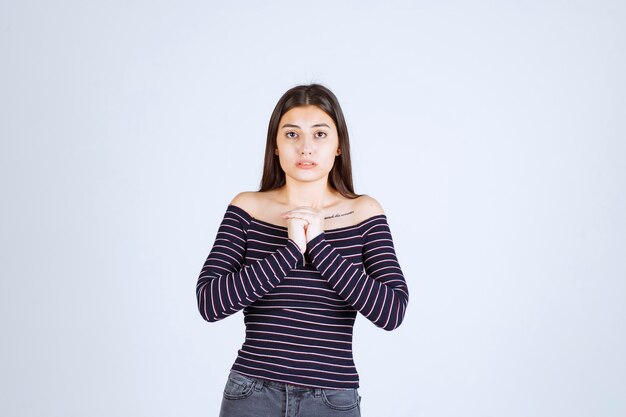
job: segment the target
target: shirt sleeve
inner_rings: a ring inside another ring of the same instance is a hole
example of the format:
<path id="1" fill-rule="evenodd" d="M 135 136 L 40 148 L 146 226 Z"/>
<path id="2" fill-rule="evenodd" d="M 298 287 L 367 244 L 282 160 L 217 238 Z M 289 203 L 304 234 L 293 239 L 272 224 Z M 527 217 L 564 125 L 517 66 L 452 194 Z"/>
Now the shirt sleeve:
<path id="1" fill-rule="evenodd" d="M 315 267 L 341 297 L 377 326 L 386 330 L 392 330 L 396 328 L 402 323 L 409 297 L 408 288 L 396 256 L 391 234 L 385 215 L 378 215 L 361 225 L 363 238 L 362 259 L 363 266 L 354 264 L 346 259 L 338 250 L 329 244 L 323 232 L 308 242 L 307 250 Z"/>
<path id="2" fill-rule="evenodd" d="M 196 287 L 197 304 L 201 315 L 207 322 L 214 322 L 233 314 L 254 302 L 270 291 L 295 267 L 304 263 L 304 256 L 295 242 L 289 238 L 285 246 L 281 247 L 263 259 L 246 266 L 244 264 L 247 242 L 247 227 L 248 221 L 235 211 L 228 209 L 219 227 L 214 244 L 200 272 Z"/>

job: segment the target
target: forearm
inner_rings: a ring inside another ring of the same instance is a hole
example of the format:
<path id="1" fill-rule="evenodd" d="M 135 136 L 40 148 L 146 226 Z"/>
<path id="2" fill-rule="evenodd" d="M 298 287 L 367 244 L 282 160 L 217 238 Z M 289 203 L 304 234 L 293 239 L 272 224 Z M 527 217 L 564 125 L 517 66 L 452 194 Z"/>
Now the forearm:
<path id="1" fill-rule="evenodd" d="M 368 274 L 364 267 L 351 263 L 335 248 L 328 243 L 323 233 L 309 241 L 308 249 L 313 264 L 316 268 L 338 295 L 376 325 L 386 330 L 392 330 L 399 326 L 403 320 L 408 298 L 408 291 L 400 268 L 394 256 L 383 253 L 378 257 L 381 259 L 371 259 L 372 266 Z"/>
<path id="2" fill-rule="evenodd" d="M 288 240 L 287 244 L 265 258 L 243 267 L 236 257 L 226 249 L 218 250 L 213 250 L 205 262 L 197 282 L 196 291 L 199 312 L 204 319 L 210 322 L 214 322 L 233 314 L 254 302 L 269 292 L 278 285 L 290 270 L 303 263 L 303 256 L 294 240 Z"/>

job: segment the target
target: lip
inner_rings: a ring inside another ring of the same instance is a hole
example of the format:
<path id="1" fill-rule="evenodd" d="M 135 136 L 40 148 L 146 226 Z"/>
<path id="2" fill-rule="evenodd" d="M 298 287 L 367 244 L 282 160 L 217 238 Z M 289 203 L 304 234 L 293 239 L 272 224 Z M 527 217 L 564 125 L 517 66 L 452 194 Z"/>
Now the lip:
<path id="1" fill-rule="evenodd" d="M 311 160 L 305 159 L 301 159 L 296 162 L 296 166 L 301 169 L 311 169 L 317 166 L 317 163 Z"/>

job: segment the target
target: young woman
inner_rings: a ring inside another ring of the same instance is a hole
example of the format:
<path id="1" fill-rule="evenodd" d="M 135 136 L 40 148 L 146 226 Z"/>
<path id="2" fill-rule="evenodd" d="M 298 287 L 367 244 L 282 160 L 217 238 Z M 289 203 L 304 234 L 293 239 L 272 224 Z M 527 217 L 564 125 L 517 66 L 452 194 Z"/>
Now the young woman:
<path id="1" fill-rule="evenodd" d="M 303 417 L 360 416 L 359 380 L 352 354 L 352 331 L 357 312 L 384 330 L 393 330 L 402 323 L 408 300 L 408 289 L 396 256 L 386 216 L 376 200 L 366 195 L 356 195 L 353 190 L 348 132 L 342 111 L 334 94 L 320 84 L 293 87 L 280 98 L 271 116 L 267 137 L 263 177 L 259 191 L 238 193 L 228 206 L 212 248 L 200 273 L 196 289 L 199 312 L 206 321 L 215 322 L 243 309 L 246 337 L 229 374 L 223 394 L 220 417 L 265 416 L 298 416 Z"/>

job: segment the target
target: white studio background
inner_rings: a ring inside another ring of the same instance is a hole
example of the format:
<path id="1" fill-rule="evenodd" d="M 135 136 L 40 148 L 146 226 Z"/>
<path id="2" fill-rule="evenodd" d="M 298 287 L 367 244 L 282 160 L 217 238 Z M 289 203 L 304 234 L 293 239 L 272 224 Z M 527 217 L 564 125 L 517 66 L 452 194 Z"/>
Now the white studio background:
<path id="1" fill-rule="evenodd" d="M 281 94 L 296 84 L 319 82 L 333 89 L 343 106 L 351 134 L 356 191 L 376 197 L 385 208 L 411 296 L 405 322 L 394 332 L 385 332 L 359 316 L 355 328 L 355 358 L 361 379 L 363 417 L 403 416 L 614 417 L 626 415 L 626 7 L 623 1 L 416 1 L 220 2 L 198 1 L 0 1 L 1 271 L 0 416 L 217 416 L 225 379 L 244 337 L 242 313 L 210 325 L 196 310 L 195 283 L 228 203 L 237 192 L 256 189 L 260 179 L 266 130 L 270 113 Z"/>

